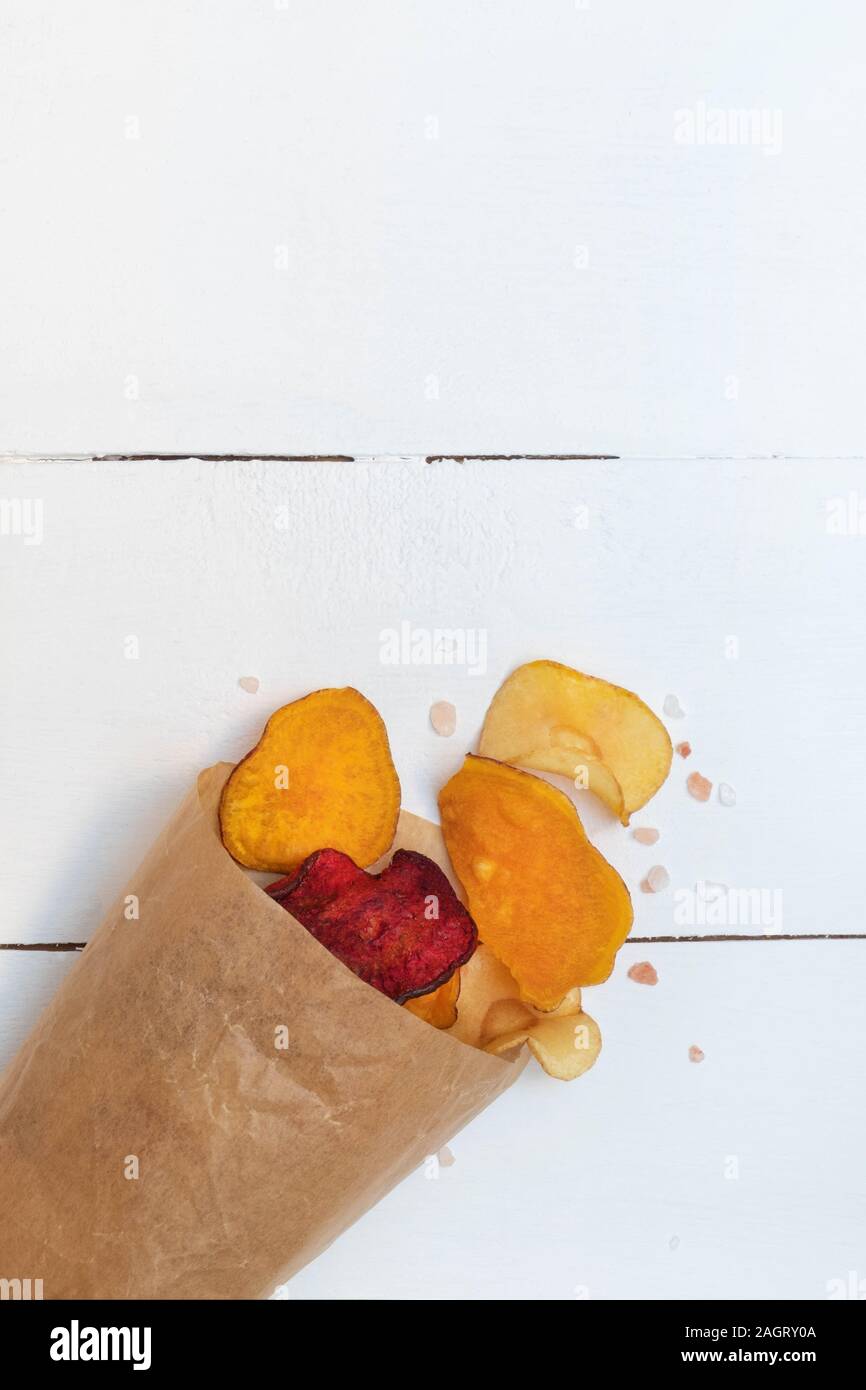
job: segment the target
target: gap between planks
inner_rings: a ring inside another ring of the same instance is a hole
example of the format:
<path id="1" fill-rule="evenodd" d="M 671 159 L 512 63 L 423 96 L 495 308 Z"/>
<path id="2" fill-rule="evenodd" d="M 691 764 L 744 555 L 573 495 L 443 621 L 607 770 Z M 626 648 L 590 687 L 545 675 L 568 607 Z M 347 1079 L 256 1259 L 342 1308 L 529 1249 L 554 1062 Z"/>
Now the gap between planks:
<path id="1" fill-rule="evenodd" d="M 338 455 L 218 454 L 184 453 L 164 454 L 108 454 L 80 457 L 96 462 L 111 461 L 130 462 L 199 460 L 211 462 L 342 462 L 351 463 L 359 461 L 356 456 Z M 606 453 L 596 454 L 575 453 L 555 454 L 493 454 L 433 454 L 424 456 L 426 464 L 449 461 L 460 463 L 471 462 L 516 461 L 618 461 L 621 456 Z M 412 455 L 399 455 L 396 457 L 412 457 Z"/>
<path id="2" fill-rule="evenodd" d="M 865 462 L 866 454 L 804 455 L 774 452 L 758 454 L 717 454 L 663 455 L 599 453 L 560 453 L 544 454 L 518 453 L 424 454 L 419 451 L 361 451 L 358 455 L 332 454 L 214 453 L 202 453 L 191 450 L 178 453 L 153 452 L 137 453 L 19 453 L 0 450 L 0 464 L 41 463 L 183 461 L 242 462 L 325 462 L 354 463 L 371 458 L 390 459 L 423 458 L 427 464 L 443 461 L 463 462 L 510 461 L 626 461 L 652 463 L 710 462 L 715 463 L 735 463 L 787 461 L 802 462 Z"/>
<path id="3" fill-rule="evenodd" d="M 762 934 L 732 934 L 679 936 L 669 935 L 628 937 L 622 945 L 643 944 L 692 944 L 738 942 L 866 940 L 866 933 L 832 933 Z M 0 950 L 63 952 L 82 951 L 87 942 L 65 942 L 61 943 L 0 943 Z"/>
<path id="4" fill-rule="evenodd" d="M 428 455 L 408 453 L 365 454 L 358 456 L 339 454 L 313 454 L 297 455 L 262 453 L 213 454 L 188 451 L 183 453 L 89 454 L 56 454 L 0 455 L 0 461 L 8 463 L 143 462 L 187 462 L 198 461 L 231 463 L 264 462 L 355 463 L 371 457 L 390 458 L 424 458 L 425 463 L 452 461 L 457 463 L 507 461 L 618 461 L 621 456 L 609 453 L 511 454 L 498 453 L 482 454 L 432 454 Z"/>
<path id="5" fill-rule="evenodd" d="M 229 454 L 176 453 L 155 453 L 151 454 L 110 454 L 87 456 L 82 456 L 85 460 L 94 462 L 113 461 L 125 462 L 152 461 L 182 461 L 237 462 L 257 461 L 264 462 L 341 462 L 352 463 L 356 461 L 354 456 L 342 455 Z"/>

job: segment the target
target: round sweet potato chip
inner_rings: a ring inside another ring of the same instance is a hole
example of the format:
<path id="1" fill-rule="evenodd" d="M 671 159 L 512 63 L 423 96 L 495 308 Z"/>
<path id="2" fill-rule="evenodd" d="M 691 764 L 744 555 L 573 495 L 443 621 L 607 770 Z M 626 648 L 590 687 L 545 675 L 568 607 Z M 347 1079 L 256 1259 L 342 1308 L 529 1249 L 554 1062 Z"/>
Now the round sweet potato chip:
<path id="1" fill-rule="evenodd" d="M 348 855 L 355 863 L 366 867 L 384 854 L 393 841 L 400 804 L 400 786 L 392 760 L 385 726 L 374 706 L 352 687 L 320 690 L 277 710 L 268 721 L 259 743 L 237 766 L 226 783 L 220 805 L 221 834 L 226 849 L 241 864 L 251 869 L 291 873 L 313 852 L 327 845 Z"/>

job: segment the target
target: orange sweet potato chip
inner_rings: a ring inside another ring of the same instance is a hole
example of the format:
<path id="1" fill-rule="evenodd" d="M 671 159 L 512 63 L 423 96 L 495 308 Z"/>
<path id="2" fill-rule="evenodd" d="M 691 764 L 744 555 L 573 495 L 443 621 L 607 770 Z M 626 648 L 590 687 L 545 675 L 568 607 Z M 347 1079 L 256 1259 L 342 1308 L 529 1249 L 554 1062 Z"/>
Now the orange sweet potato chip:
<path id="1" fill-rule="evenodd" d="M 220 821 L 223 844 L 238 862 L 251 869 L 288 873 L 295 870 L 312 852 L 325 846 L 342 851 L 359 865 L 368 866 L 385 853 L 393 841 L 400 804 L 400 785 L 391 757 L 386 728 L 374 706 L 354 688 L 322 689 L 277 710 L 269 719 L 258 745 L 235 767 L 224 788 L 220 806 Z"/>
<path id="2" fill-rule="evenodd" d="M 407 1000 L 404 1007 L 424 1021 L 440 1029 L 449 1029 L 455 1024 L 457 1017 L 457 1008 L 461 987 L 461 971 L 457 970 L 448 981 L 431 993 Z"/>
<path id="3" fill-rule="evenodd" d="M 481 755 L 567 777 L 577 786 L 586 786 L 603 800 L 623 824 L 657 792 L 669 773 L 672 757 L 671 740 L 662 722 L 635 693 L 550 660 L 538 660 L 519 667 L 503 683 L 488 709 L 480 741 Z"/>
<path id="4" fill-rule="evenodd" d="M 544 1011 L 556 1009 L 573 988 L 602 982 L 609 976 L 617 950 L 630 932 L 633 916 L 631 901 L 623 880 L 590 843 L 570 798 L 537 777 L 491 759 L 468 755 L 461 770 L 442 788 L 439 801 L 444 839 L 481 939 L 516 978 L 523 1000 Z"/>

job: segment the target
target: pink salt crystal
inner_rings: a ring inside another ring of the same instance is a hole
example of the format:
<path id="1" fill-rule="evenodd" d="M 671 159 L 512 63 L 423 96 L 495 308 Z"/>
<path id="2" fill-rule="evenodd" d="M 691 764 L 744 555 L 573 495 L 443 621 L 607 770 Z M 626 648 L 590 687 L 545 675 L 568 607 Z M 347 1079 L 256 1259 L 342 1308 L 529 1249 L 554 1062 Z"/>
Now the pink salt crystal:
<path id="1" fill-rule="evenodd" d="M 246 676 L 239 679 L 238 683 L 240 688 L 248 693 L 253 694 L 257 693 L 260 683 L 257 677 Z"/>
<path id="2" fill-rule="evenodd" d="M 652 964 L 646 961 L 634 964 L 628 971 L 628 978 L 637 983 L 651 986 L 655 986 L 658 982 L 658 976 L 656 971 Z"/>
<path id="3" fill-rule="evenodd" d="M 646 877 L 646 882 L 650 891 L 654 893 L 662 892 L 669 886 L 670 878 L 667 869 L 660 865 L 651 868 Z"/>
<path id="4" fill-rule="evenodd" d="M 434 703 L 430 710 L 430 723 L 436 734 L 442 737 L 449 737 L 454 734 L 456 727 L 456 708 L 452 703 L 443 700 Z"/>
<path id="5" fill-rule="evenodd" d="M 690 743 L 687 741 L 683 741 L 675 745 L 676 752 L 684 759 L 689 757 L 692 751 Z"/>
<path id="6" fill-rule="evenodd" d="M 437 1155 L 439 1166 L 445 1168 L 453 1166 L 456 1161 L 455 1157 L 449 1147 L 445 1146 L 439 1151 Z"/>
<path id="7" fill-rule="evenodd" d="M 634 830 L 633 835 L 634 839 L 639 843 L 646 845 L 651 845 L 657 842 L 659 838 L 659 830 L 647 827 L 639 827 Z"/>
<path id="8" fill-rule="evenodd" d="M 689 1046 L 688 1054 L 689 1060 L 694 1063 L 701 1063 L 704 1059 L 705 1055 L 702 1049 L 695 1045 Z"/>
<path id="9" fill-rule="evenodd" d="M 693 798 L 701 802 L 708 802 L 712 789 L 712 783 L 698 772 L 692 772 L 687 779 L 687 787 L 690 794 Z"/>

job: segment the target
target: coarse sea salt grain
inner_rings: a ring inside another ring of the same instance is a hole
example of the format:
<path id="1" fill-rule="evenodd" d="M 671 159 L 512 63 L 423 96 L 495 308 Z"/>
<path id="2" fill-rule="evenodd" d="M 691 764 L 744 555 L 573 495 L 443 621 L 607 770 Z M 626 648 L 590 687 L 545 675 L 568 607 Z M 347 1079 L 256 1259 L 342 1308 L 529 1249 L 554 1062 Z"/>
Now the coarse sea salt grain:
<path id="1" fill-rule="evenodd" d="M 450 702 L 442 700 L 436 702 L 431 706 L 429 714 L 431 725 L 436 734 L 442 737 L 451 737 L 455 732 L 457 719 L 455 706 Z"/>
<path id="2" fill-rule="evenodd" d="M 644 961 L 632 965 L 628 971 L 628 978 L 637 983 L 650 986 L 655 986 L 658 982 L 658 976 L 654 967 L 650 962 Z"/>
<path id="3" fill-rule="evenodd" d="M 660 832 L 656 829 L 648 827 L 638 827 L 633 832 L 633 837 L 639 843 L 646 845 L 651 845 L 655 843 L 659 840 Z"/>
<path id="4" fill-rule="evenodd" d="M 646 876 L 646 883 L 650 891 L 654 893 L 662 892 L 669 886 L 670 878 L 668 871 L 662 865 L 658 865 L 651 868 Z"/>
<path id="5" fill-rule="evenodd" d="M 258 678 L 251 676 L 240 677 L 238 683 L 239 687 L 248 693 L 253 694 L 257 693 L 260 685 Z"/>
<path id="6" fill-rule="evenodd" d="M 686 783 L 688 791 L 693 798 L 701 802 L 708 802 L 712 789 L 712 783 L 698 772 L 694 772 L 689 775 Z"/>
<path id="7" fill-rule="evenodd" d="M 720 783 L 718 789 L 718 796 L 720 803 L 724 806 L 729 807 L 736 804 L 736 794 L 734 789 L 728 784 L 724 783 Z"/>
<path id="8" fill-rule="evenodd" d="M 680 718 L 684 716 L 685 712 L 681 706 L 676 695 L 672 694 L 666 694 L 663 704 L 663 712 L 667 717 L 674 718 Z"/>

